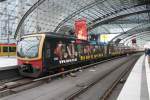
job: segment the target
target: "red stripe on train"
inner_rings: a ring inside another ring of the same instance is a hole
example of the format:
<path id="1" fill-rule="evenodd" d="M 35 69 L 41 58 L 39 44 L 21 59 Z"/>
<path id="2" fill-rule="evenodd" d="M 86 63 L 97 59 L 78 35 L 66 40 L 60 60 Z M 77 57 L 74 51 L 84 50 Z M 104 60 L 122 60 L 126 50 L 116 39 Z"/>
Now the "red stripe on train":
<path id="1" fill-rule="evenodd" d="M 33 68 L 40 69 L 42 69 L 42 60 L 35 60 L 31 61 L 21 60 L 18 59 L 18 65 L 29 64 L 31 64 Z"/>
<path id="2" fill-rule="evenodd" d="M 9 44 L 7 43 L 0 43 L 0 46 L 16 46 L 16 44 L 14 43 Z"/>

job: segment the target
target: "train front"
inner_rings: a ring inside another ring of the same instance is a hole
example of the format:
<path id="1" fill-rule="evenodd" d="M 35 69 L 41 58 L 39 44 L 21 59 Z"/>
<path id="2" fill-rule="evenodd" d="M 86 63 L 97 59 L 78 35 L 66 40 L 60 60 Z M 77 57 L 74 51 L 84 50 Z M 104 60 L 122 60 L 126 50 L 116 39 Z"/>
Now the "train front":
<path id="1" fill-rule="evenodd" d="M 29 77 L 37 77 L 41 75 L 42 71 L 42 50 L 45 37 L 45 35 L 43 34 L 38 34 L 36 35 L 28 35 L 21 38 L 17 45 L 17 55 L 18 63 L 19 67 L 18 68 L 21 75 Z"/>

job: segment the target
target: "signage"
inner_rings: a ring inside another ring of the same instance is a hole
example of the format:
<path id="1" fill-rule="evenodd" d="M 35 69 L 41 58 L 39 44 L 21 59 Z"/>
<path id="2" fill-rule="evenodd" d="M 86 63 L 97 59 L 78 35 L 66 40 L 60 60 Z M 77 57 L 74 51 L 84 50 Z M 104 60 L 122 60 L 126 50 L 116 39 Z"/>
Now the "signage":
<path id="1" fill-rule="evenodd" d="M 86 21 L 85 19 L 83 19 L 75 21 L 75 33 L 78 39 L 87 40 L 88 38 L 87 28 Z"/>
<path id="2" fill-rule="evenodd" d="M 100 37 L 101 42 L 107 42 L 108 40 L 108 35 L 106 34 L 101 34 Z"/>

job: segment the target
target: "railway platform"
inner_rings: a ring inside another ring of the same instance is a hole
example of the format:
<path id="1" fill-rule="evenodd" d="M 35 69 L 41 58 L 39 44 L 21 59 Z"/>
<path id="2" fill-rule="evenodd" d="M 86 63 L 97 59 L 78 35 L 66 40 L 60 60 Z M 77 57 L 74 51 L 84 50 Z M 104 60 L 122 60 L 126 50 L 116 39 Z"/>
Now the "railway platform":
<path id="1" fill-rule="evenodd" d="M 17 60 L 15 56 L 7 57 L 9 56 L 2 56 L 4 57 L 0 57 L 0 71 L 5 70 L 12 69 L 16 68 L 17 62 Z"/>
<path id="2" fill-rule="evenodd" d="M 148 62 L 148 57 L 144 55 L 140 57 L 140 58 L 135 65 L 132 70 L 130 74 L 121 91 L 117 99 L 118 100 L 150 100 L 149 95 L 150 97 L 150 66 Z"/>

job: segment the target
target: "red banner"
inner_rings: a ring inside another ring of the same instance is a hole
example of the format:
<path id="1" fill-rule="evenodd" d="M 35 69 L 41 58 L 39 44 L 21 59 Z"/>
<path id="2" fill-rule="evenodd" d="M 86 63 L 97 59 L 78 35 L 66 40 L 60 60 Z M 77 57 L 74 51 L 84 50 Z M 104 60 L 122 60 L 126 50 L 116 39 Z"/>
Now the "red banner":
<path id="1" fill-rule="evenodd" d="M 87 40 L 88 36 L 87 29 L 86 20 L 84 19 L 79 20 L 75 21 L 75 33 L 78 39 Z"/>

